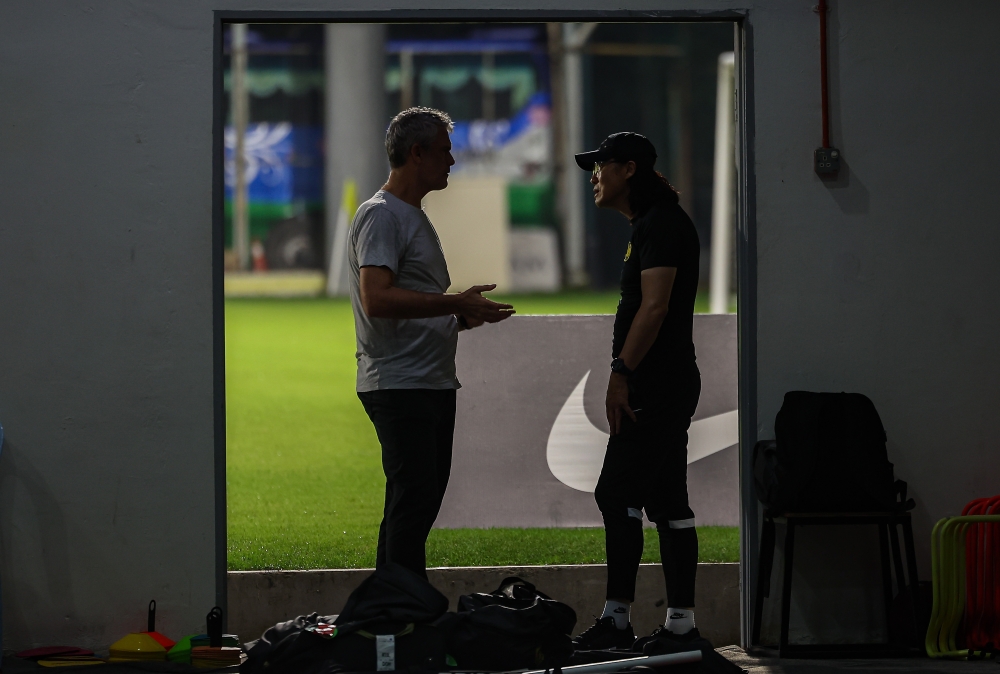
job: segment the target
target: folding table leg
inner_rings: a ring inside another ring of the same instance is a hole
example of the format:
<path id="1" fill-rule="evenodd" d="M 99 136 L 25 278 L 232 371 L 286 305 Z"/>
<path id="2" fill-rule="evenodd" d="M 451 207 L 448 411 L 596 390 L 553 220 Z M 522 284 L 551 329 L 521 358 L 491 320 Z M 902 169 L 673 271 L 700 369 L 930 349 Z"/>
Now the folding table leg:
<path id="1" fill-rule="evenodd" d="M 752 628 L 751 645 L 759 645 L 762 619 L 764 598 L 769 595 L 770 579 L 772 571 L 775 543 L 775 526 L 772 519 L 765 517 L 763 524 L 758 563 L 756 593 L 754 600 L 754 615 Z"/>
<path id="2" fill-rule="evenodd" d="M 903 565 L 904 564 L 899 543 L 897 527 L 900 523 L 894 519 L 889 525 L 890 540 L 892 557 L 896 579 L 896 587 L 898 593 L 902 593 L 907 586 Z"/>
<path id="3" fill-rule="evenodd" d="M 785 657 L 788 645 L 788 639 L 790 615 L 790 601 L 791 597 L 794 533 L 795 526 L 790 518 L 786 525 L 783 578 L 783 584 L 781 614 L 781 623 L 779 645 L 779 657 Z"/>
<path id="4" fill-rule="evenodd" d="M 909 584 L 911 595 L 915 625 L 916 639 L 918 648 L 924 648 L 924 635 L 920 634 L 920 626 L 924 624 L 925 610 L 923 606 L 919 583 L 912 528 L 911 517 L 906 517 L 902 522 L 909 577 Z"/>
<path id="5" fill-rule="evenodd" d="M 882 576 L 884 608 L 887 634 L 889 627 L 891 618 L 892 590 L 892 582 L 889 555 L 889 544 L 888 539 L 889 535 L 887 523 L 877 523 L 879 542 L 881 572 Z"/>

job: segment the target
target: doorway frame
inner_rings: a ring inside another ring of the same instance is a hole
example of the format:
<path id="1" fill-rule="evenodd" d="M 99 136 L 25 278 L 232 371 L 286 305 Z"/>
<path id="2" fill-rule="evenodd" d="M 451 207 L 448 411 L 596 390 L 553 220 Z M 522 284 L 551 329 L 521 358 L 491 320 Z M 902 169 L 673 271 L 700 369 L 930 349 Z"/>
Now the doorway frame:
<path id="1" fill-rule="evenodd" d="M 225 24 L 239 23 L 446 23 L 450 22 L 517 23 L 573 22 L 634 23 L 646 21 L 661 23 L 733 23 L 736 64 L 737 231 L 736 251 L 737 281 L 740 532 L 740 590 L 741 646 L 749 646 L 759 541 L 759 512 L 753 479 L 752 449 L 757 440 L 757 299 L 756 196 L 754 129 L 754 52 L 752 11 L 744 6 L 720 10 L 667 9 L 659 10 L 557 10 L 553 9 L 493 10 L 396 9 L 376 11 L 336 10 L 214 10 L 213 28 L 212 241 L 214 478 L 216 604 L 227 610 L 228 551 L 226 465 L 224 254 L 224 93 L 223 41 Z"/>

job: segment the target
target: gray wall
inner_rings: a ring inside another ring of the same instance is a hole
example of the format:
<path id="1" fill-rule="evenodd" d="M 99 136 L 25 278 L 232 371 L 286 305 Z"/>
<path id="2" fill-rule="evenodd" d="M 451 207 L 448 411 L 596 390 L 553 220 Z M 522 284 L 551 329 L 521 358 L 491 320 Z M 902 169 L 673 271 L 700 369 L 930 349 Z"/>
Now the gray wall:
<path id="1" fill-rule="evenodd" d="M 145 629 L 146 604 L 155 597 L 162 631 L 173 634 L 195 630 L 215 601 L 211 242 L 212 16 L 206 6 L 119 2 L 7 2 L 0 7 L 0 214 L 0 421 L 7 432 L 0 463 L 0 550 L 5 648 L 57 643 L 104 647 L 129 631 Z"/>
<path id="2" fill-rule="evenodd" d="M 782 11 L 780 21 L 756 21 L 756 143 L 758 288 L 758 426 L 761 437 L 770 436 L 784 391 L 795 389 L 860 391 L 872 398 L 888 432 L 890 459 L 918 502 L 915 525 L 925 562 L 930 528 L 939 517 L 957 512 L 970 498 L 1000 493 L 1000 472 L 996 468 L 995 440 L 1000 434 L 1000 362 L 994 342 L 1000 331 L 1000 315 L 993 306 L 1000 277 L 1000 217 L 995 203 L 1000 180 L 993 170 L 1000 145 L 995 129 L 1000 90 L 981 84 L 1000 76 L 1000 61 L 993 24 L 1000 19 L 1000 4 L 987 1 L 954 3 L 944 13 L 932 2 L 834 2 L 830 25 L 832 140 L 843 152 L 847 166 L 838 182 L 825 183 L 807 169 L 819 129 L 816 23 L 807 3 L 779 3 L 799 9 Z"/>
<path id="3" fill-rule="evenodd" d="M 9 433 L 0 464 L 0 557 L 7 648 L 57 641 L 101 646 L 140 623 L 146 600 L 157 597 L 165 631 L 191 632 L 214 601 L 211 235 L 213 9 L 366 10 L 393 7 L 610 9 L 603 0 L 420 0 L 245 0 L 104 0 L 11 0 L 0 5 L 0 303 L 0 419 Z M 756 396 L 757 433 L 767 437 L 784 391 L 795 388 L 864 391 L 874 399 L 889 433 L 891 458 L 919 501 L 916 517 L 921 560 L 926 560 L 928 526 L 975 496 L 1000 492 L 1000 473 L 989 459 L 999 429 L 1000 365 L 994 344 L 1000 321 L 992 302 L 999 275 L 995 159 L 1000 154 L 993 116 L 999 102 L 1000 55 L 994 48 L 1000 5 L 989 0 L 834 2 L 831 17 L 833 136 L 848 164 L 839 182 L 825 185 L 810 171 L 811 153 L 820 140 L 816 0 L 621 0 L 616 9 L 750 9 L 753 41 L 757 304 L 747 323 L 757 330 Z"/>
<path id="4" fill-rule="evenodd" d="M 842 150 L 847 166 L 837 182 L 823 182 L 809 170 L 810 151 L 819 144 L 817 21 L 809 2 L 766 3 L 755 19 L 757 234 L 758 433 L 773 438 L 773 420 L 786 390 L 863 391 L 874 401 L 888 433 L 889 458 L 915 498 L 914 525 L 922 576 L 929 580 L 929 531 L 936 519 L 957 513 L 970 498 L 1000 493 L 995 444 L 1000 432 L 1000 363 L 994 341 L 1000 332 L 1000 315 L 992 305 L 1000 277 L 1000 218 L 995 204 L 999 180 L 992 167 L 1000 149 L 995 117 L 1000 90 L 982 84 L 1000 76 L 995 27 L 1000 15 L 996 2 L 833 2 L 830 17 L 831 142 Z M 811 636 L 798 629 L 799 640 L 833 639 L 857 609 L 878 601 L 878 592 L 839 591 L 829 578 L 843 578 L 842 549 L 827 568 L 796 574 L 797 612 L 814 614 Z M 834 536 L 808 532 L 797 540 L 797 559 L 823 559 L 817 552 L 868 543 L 866 555 L 876 543 L 844 532 Z M 820 607 L 842 610 L 841 626 L 831 626 Z"/>

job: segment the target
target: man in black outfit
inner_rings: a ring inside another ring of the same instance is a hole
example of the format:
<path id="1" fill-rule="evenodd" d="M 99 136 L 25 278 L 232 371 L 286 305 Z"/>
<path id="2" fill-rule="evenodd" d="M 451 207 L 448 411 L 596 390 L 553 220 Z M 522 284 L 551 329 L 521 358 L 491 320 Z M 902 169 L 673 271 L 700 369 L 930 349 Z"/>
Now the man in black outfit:
<path id="1" fill-rule="evenodd" d="M 698 551 L 694 514 L 688 504 L 686 480 L 688 430 L 699 399 L 701 384 L 692 337 L 693 314 L 699 274 L 700 243 L 692 221 L 679 205 L 677 192 L 655 168 L 656 152 L 649 140 L 635 132 L 609 135 L 597 150 L 575 155 L 580 168 L 593 171 L 591 182 L 597 207 L 616 209 L 629 219 L 632 229 L 621 278 L 621 295 L 614 326 L 611 373 L 605 402 L 611 435 L 595 497 L 605 522 L 608 575 L 607 602 L 601 618 L 573 641 L 582 649 L 639 648 L 629 618 L 643 546 L 642 512 L 657 526 L 668 604 L 665 625 L 650 637 L 689 640 L 699 637 L 694 624 L 694 590 Z"/>

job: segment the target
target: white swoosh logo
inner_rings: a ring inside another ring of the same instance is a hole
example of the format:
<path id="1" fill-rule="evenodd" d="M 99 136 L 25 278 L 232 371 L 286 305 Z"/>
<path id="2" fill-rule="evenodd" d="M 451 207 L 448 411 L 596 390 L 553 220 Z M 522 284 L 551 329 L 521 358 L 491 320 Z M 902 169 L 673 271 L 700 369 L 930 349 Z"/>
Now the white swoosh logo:
<path id="1" fill-rule="evenodd" d="M 580 491 L 593 492 L 597 485 L 604 459 L 609 434 L 595 427 L 588 418 L 584 406 L 584 391 L 591 371 L 588 371 L 564 403 L 551 429 L 547 444 L 547 463 L 552 474 L 563 484 Z M 738 411 L 734 410 L 693 422 L 689 430 L 688 455 L 687 463 L 692 463 L 738 443 Z"/>

